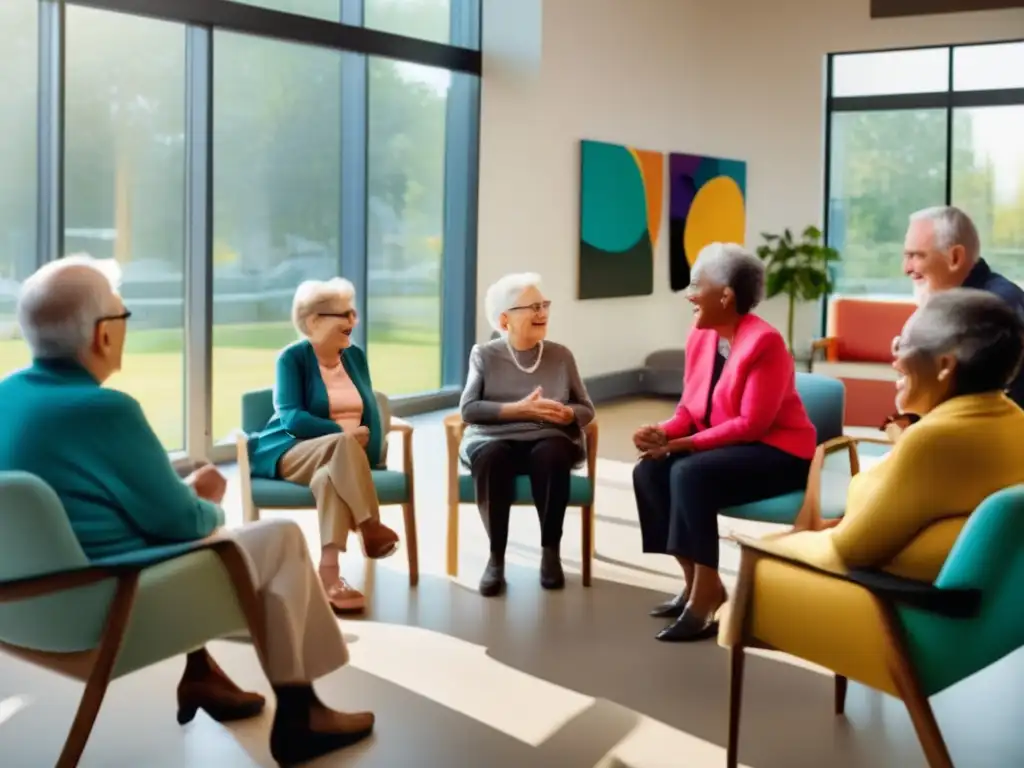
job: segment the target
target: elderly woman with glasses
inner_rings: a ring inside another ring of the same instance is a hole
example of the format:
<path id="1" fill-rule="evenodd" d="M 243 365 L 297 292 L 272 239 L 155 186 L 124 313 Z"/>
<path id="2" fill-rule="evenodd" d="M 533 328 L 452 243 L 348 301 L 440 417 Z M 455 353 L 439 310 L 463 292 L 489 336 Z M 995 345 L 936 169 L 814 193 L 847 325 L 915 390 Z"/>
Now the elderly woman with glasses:
<path id="1" fill-rule="evenodd" d="M 779 331 L 751 313 L 763 297 L 766 270 L 761 260 L 738 245 L 714 243 L 702 250 L 694 264 L 689 298 L 696 319 L 687 341 L 683 394 L 674 416 L 661 424 L 640 427 L 633 439 L 642 456 L 633 473 L 644 552 L 673 555 L 682 569 L 686 583 L 680 594 L 650 611 L 652 616 L 675 620 L 655 636 L 661 641 L 682 642 L 711 638 L 717 631 L 716 614 L 727 597 L 717 569 L 719 557 L 717 515 L 720 509 L 805 489 L 816 446 L 816 432 L 797 394 L 793 359 Z"/>
<path id="2" fill-rule="evenodd" d="M 282 350 L 277 360 L 274 399 L 275 413 L 263 431 L 249 442 L 253 474 L 308 485 L 315 496 L 320 520 L 322 550 L 319 573 L 331 604 L 337 612 L 359 612 L 365 608 L 365 598 L 340 575 L 339 554 L 345 551 L 350 531 L 359 530 L 365 556 L 374 560 L 394 554 L 398 546 L 398 535 L 380 522 L 378 502 L 370 468 L 384 462 L 387 445 L 364 351 L 352 344 L 351 335 L 358 322 L 354 286 L 341 278 L 325 281 L 303 281 L 294 295 L 292 319 L 301 339 Z"/>
<path id="3" fill-rule="evenodd" d="M 901 576 L 929 582 L 935 580 L 970 513 L 987 497 L 1000 489 L 1024 482 L 1024 412 L 1004 392 L 1019 370 L 1024 352 L 1024 324 L 1017 312 L 995 294 L 959 287 L 933 296 L 908 320 L 895 346 L 894 369 L 898 372 L 896 406 L 901 413 L 915 412 L 921 418 L 904 432 L 885 460 L 856 475 L 849 485 L 845 515 L 835 525 L 813 516 L 807 530 L 773 538 L 765 544 L 770 550 L 836 572 L 857 568 L 880 568 Z"/>
<path id="4" fill-rule="evenodd" d="M 528 475 L 540 519 L 542 552 L 540 583 L 546 589 L 561 589 L 565 583 L 559 552 L 564 518 L 569 498 L 571 470 L 585 460 L 584 429 L 594 418 L 594 409 L 569 348 L 546 340 L 550 303 L 540 291 L 540 276 L 529 273 L 506 275 L 488 289 L 485 299 L 486 315 L 499 337 L 486 344 L 476 345 L 470 354 L 468 380 L 461 399 L 461 416 L 467 424 L 459 454 L 473 476 L 479 510 L 490 540 L 490 557 L 478 589 L 483 596 L 496 596 L 505 589 L 504 560 L 516 476 Z"/>

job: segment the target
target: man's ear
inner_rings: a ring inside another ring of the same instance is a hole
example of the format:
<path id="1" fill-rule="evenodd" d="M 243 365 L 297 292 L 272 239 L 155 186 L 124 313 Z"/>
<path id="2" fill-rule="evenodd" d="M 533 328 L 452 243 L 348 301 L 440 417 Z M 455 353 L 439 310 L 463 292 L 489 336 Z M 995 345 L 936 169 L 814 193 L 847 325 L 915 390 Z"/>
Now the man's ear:
<path id="1" fill-rule="evenodd" d="M 956 271 L 964 267 L 967 261 L 967 253 L 965 247 L 962 245 L 955 245 L 950 249 L 949 258 L 949 264 L 952 270 Z"/>

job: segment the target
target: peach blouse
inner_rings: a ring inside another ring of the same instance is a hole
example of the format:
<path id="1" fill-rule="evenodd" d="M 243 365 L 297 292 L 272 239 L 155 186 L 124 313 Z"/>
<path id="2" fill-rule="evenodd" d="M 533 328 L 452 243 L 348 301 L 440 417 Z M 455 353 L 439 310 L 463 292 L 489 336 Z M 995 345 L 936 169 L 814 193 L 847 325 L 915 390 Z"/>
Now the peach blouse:
<path id="1" fill-rule="evenodd" d="M 339 424 L 344 432 L 354 431 L 361 423 L 363 412 L 363 403 L 357 388 L 341 363 L 330 369 L 320 364 L 320 372 L 327 391 L 330 407 L 330 416 L 332 420 Z"/>

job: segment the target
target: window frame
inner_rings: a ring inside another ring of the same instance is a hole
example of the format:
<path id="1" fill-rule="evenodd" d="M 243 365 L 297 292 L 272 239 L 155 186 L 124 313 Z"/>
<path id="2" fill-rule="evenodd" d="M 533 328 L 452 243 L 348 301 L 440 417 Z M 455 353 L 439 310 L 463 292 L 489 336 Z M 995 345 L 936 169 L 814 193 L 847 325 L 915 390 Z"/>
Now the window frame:
<path id="1" fill-rule="evenodd" d="M 974 43 L 926 45 L 905 47 L 834 52 L 826 55 L 825 66 L 825 101 L 822 221 L 823 242 L 829 243 L 830 217 L 833 116 L 838 113 L 851 112 L 890 111 L 930 109 L 941 109 L 946 111 L 945 182 L 945 205 L 952 205 L 954 133 L 954 111 L 960 108 L 1024 105 L 1024 88 L 1012 88 L 981 90 L 954 90 L 955 64 L 956 51 L 960 49 L 1009 44 L 1024 44 L 1024 37 Z M 936 92 L 893 94 L 869 96 L 833 96 L 833 80 L 835 59 L 850 55 L 917 50 L 946 49 L 947 83 L 945 90 Z M 827 336 L 828 308 L 832 294 L 826 294 L 821 304 L 820 331 L 822 337 Z"/>
<path id="2" fill-rule="evenodd" d="M 368 56 L 375 56 L 450 70 L 455 76 L 447 100 L 442 281 L 441 387 L 434 392 L 393 398 L 394 413 L 408 415 L 455 405 L 464 378 L 476 323 L 476 251 L 482 16 L 479 0 L 460 0 L 451 4 L 451 44 L 442 44 L 363 27 L 364 0 L 339 0 L 339 21 L 324 20 L 227 0 L 39 0 L 38 193 L 36 266 L 63 255 L 64 237 L 65 11 L 68 4 L 180 23 L 186 26 L 186 175 L 185 354 L 184 450 L 169 454 L 178 463 L 231 460 L 235 444 L 216 441 L 212 434 L 213 312 L 213 100 L 214 32 L 227 31 L 338 50 L 345 61 L 342 79 L 342 148 L 340 273 L 353 281 L 361 298 L 367 295 L 367 182 Z M 365 305 L 356 343 L 365 345 L 369 317 Z"/>

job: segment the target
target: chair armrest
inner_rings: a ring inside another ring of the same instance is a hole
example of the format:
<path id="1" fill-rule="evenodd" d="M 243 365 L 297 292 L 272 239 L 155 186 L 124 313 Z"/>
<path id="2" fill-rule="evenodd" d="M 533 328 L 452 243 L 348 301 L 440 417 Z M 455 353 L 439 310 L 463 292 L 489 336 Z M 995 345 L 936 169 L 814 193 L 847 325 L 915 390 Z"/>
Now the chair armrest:
<path id="1" fill-rule="evenodd" d="M 448 500 L 449 504 L 457 504 L 459 499 L 459 480 L 458 476 L 459 458 L 459 449 L 465 426 L 459 413 L 449 414 L 444 419 L 444 423 L 447 451 L 447 472 Z"/>
<path id="2" fill-rule="evenodd" d="M 598 445 L 598 435 L 599 437 L 598 423 L 595 417 L 585 428 L 584 431 L 586 439 L 586 445 L 587 455 L 586 459 L 587 469 L 587 475 L 592 483 L 596 483 L 596 468 Z"/>
<path id="3" fill-rule="evenodd" d="M 811 359 L 814 359 L 816 353 L 820 352 L 826 361 L 831 362 L 838 362 L 838 346 L 839 340 L 835 337 L 824 337 L 813 341 L 811 347 Z"/>
<path id="4" fill-rule="evenodd" d="M 412 424 L 403 418 L 392 416 L 390 421 L 391 431 L 403 434 L 404 435 L 412 435 L 414 428 Z"/>
<path id="5" fill-rule="evenodd" d="M 982 593 L 977 589 L 959 589 L 939 588 L 930 583 L 909 579 L 873 569 L 854 569 L 844 574 L 823 569 L 799 560 L 772 551 L 770 544 L 737 534 L 734 539 L 744 551 L 754 550 L 758 558 L 770 558 L 819 575 L 852 583 L 866 589 L 880 599 L 950 618 L 966 619 L 975 617 L 980 609 Z"/>

